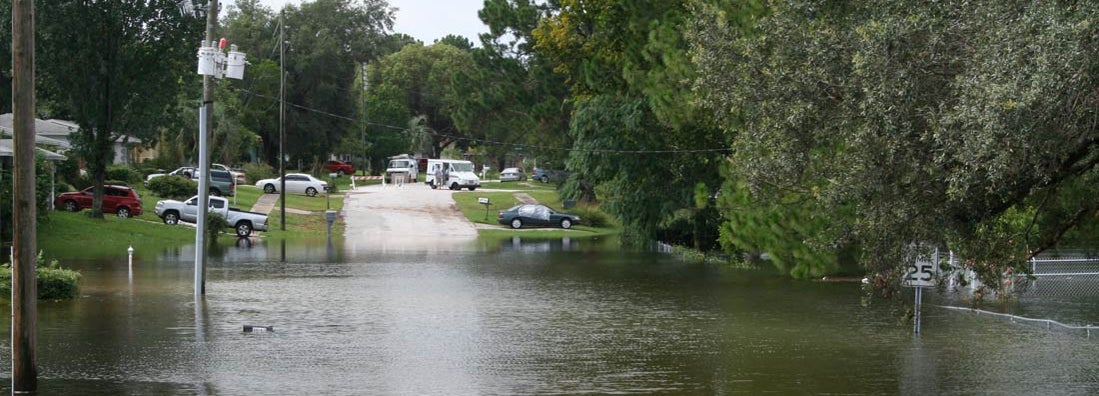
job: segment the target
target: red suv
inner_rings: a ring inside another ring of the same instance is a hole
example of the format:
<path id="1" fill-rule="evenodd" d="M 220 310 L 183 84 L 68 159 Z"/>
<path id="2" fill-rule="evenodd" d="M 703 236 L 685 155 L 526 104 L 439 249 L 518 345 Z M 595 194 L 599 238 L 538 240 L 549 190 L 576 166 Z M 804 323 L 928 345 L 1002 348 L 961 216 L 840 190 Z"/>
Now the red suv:
<path id="1" fill-rule="evenodd" d="M 349 174 L 354 174 L 355 170 L 354 166 L 348 163 L 336 160 L 329 160 L 324 164 L 324 168 L 329 172 L 336 173 L 340 175 Z"/>
<path id="2" fill-rule="evenodd" d="M 142 202 L 136 191 L 127 186 L 105 185 L 103 199 L 103 213 L 114 213 L 123 218 L 142 215 Z M 94 187 L 89 187 L 81 191 L 62 193 L 55 198 L 54 205 L 58 208 L 73 212 L 92 207 L 94 192 Z"/>

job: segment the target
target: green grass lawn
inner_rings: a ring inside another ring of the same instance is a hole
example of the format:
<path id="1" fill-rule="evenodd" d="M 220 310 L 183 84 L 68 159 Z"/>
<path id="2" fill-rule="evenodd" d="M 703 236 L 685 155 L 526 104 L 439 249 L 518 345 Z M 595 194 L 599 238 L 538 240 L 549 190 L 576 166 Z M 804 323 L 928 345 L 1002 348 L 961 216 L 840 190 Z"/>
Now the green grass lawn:
<path id="1" fill-rule="evenodd" d="M 194 228 L 181 226 L 169 226 L 162 223 L 152 212 L 144 213 L 139 217 L 124 219 L 107 213 L 103 219 L 94 219 L 87 216 L 88 210 L 78 212 L 51 211 L 46 219 L 42 219 L 37 223 L 38 247 L 46 257 L 57 258 L 92 258 L 124 255 L 129 245 L 140 251 L 159 251 L 172 247 L 194 243 Z"/>
<path id="2" fill-rule="evenodd" d="M 589 237 L 617 234 L 620 230 L 616 227 L 593 227 L 582 225 L 578 225 L 569 230 L 554 228 L 529 229 L 515 230 L 497 223 L 498 212 L 523 203 L 514 197 L 516 192 L 486 191 L 458 192 L 453 195 L 454 199 L 459 210 L 472 222 L 499 227 L 494 229 L 480 229 L 479 234 L 485 237 L 507 237 L 518 235 L 525 237 L 534 238 Z M 525 189 L 519 192 L 528 194 L 539 202 L 557 210 L 570 212 L 562 209 L 561 200 L 557 192 L 552 189 Z M 479 203 L 477 198 L 489 198 L 491 205 L 486 215 L 485 205 Z"/>
<path id="3" fill-rule="evenodd" d="M 172 226 L 164 224 L 154 213 L 156 202 L 162 199 L 141 186 L 135 186 L 142 199 L 143 215 L 134 218 L 122 219 L 107 213 L 103 219 L 94 219 L 87 216 L 88 210 L 72 213 L 61 211 L 51 211 L 47 218 L 38 222 L 38 239 L 39 249 L 44 251 L 47 258 L 86 258 L 111 257 L 124 254 L 129 245 L 140 251 L 157 251 L 180 246 L 193 244 L 195 228 L 186 226 Z M 255 233 L 257 237 L 278 240 L 323 239 L 326 235 L 327 224 L 324 212 L 327 205 L 334 210 L 342 210 L 344 193 L 334 193 L 327 202 L 323 194 L 316 197 L 307 197 L 303 195 L 287 195 L 287 208 L 313 212 L 309 214 L 287 213 L 286 218 L 287 231 L 279 231 L 279 204 L 269 215 L 269 231 Z M 249 211 L 263 193 L 260 189 L 253 186 L 242 185 L 237 187 L 237 197 L 227 197 L 232 207 Z M 333 238 L 342 238 L 344 226 L 339 218 L 333 226 Z M 231 243 L 236 237 L 226 228 L 226 233 L 219 237 L 220 243 Z"/>

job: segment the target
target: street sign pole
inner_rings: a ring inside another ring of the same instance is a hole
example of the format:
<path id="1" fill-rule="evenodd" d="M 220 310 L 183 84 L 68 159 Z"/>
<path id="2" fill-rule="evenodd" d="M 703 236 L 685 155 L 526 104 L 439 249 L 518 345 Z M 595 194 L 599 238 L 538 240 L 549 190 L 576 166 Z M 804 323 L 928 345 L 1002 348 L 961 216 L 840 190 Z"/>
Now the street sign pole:
<path id="1" fill-rule="evenodd" d="M 921 326 L 922 292 L 925 287 L 930 287 L 934 286 L 939 268 L 939 252 L 936 248 L 931 255 L 930 260 L 926 260 L 919 256 L 910 264 L 906 267 L 902 281 L 902 286 L 915 288 L 914 299 L 914 334 L 921 334 Z"/>

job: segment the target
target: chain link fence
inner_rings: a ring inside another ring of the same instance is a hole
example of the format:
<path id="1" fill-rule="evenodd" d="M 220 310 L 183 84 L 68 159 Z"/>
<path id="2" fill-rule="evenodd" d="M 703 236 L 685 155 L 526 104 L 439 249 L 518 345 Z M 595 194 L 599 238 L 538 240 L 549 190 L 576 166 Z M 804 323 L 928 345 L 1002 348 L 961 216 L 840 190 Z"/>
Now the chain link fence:
<path id="1" fill-rule="evenodd" d="M 1099 339 L 1099 306 L 1099 255 L 1087 252 L 1060 252 L 1033 258 L 1030 263 L 1031 276 L 1020 274 L 1012 277 L 1007 296 L 1013 304 L 996 304 L 997 308 L 990 310 L 976 309 L 970 304 L 948 297 L 944 308 L 998 317 L 1017 324 L 1038 326 L 1052 330 L 1078 334 L 1091 339 Z M 947 289 L 963 292 L 965 288 L 951 283 Z M 953 268 L 958 268 L 958 262 L 945 258 Z"/>

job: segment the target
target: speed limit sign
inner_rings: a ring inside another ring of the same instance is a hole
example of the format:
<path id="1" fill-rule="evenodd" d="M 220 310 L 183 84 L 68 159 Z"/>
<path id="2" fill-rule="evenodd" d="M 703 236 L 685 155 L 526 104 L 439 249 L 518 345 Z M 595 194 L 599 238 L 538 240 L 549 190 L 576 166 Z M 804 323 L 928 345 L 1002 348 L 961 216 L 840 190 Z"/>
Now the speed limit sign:
<path id="1" fill-rule="evenodd" d="M 930 257 L 924 256 L 919 256 L 914 262 L 909 264 L 905 269 L 902 281 L 902 285 L 908 287 L 930 287 L 935 285 L 935 281 L 939 269 L 937 263 L 938 256 L 937 252 Z"/>

